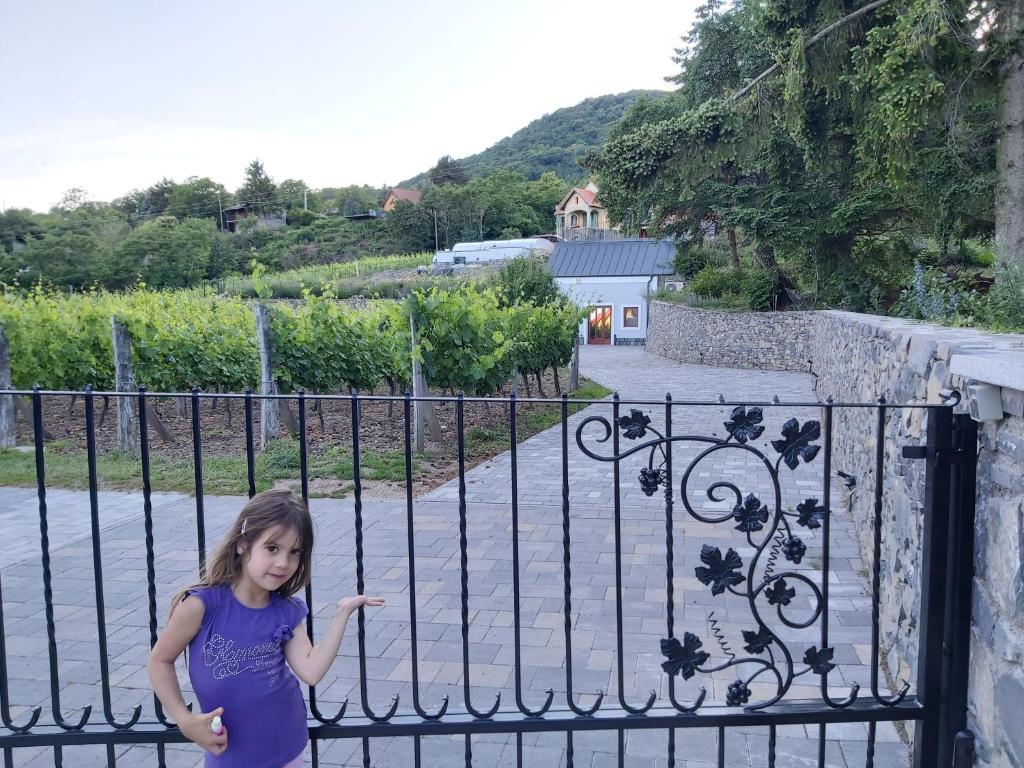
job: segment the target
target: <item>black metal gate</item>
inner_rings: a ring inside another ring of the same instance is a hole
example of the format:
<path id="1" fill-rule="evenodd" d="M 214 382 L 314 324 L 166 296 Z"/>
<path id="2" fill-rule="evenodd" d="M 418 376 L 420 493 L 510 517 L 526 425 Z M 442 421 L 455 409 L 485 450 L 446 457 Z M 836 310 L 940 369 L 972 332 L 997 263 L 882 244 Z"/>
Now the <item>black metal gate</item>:
<path id="1" fill-rule="evenodd" d="M 367 621 L 358 616 L 359 705 L 324 713 L 316 689 L 308 689 L 314 765 L 324 744 L 336 740 L 359 740 L 353 764 L 377 765 L 381 752 L 374 743 L 407 743 L 407 759 L 385 763 L 424 766 L 423 739 L 462 736 L 457 763 L 491 765 L 481 746 L 504 734 L 519 766 L 539 734 L 557 734 L 564 742 L 564 762 L 577 765 L 577 744 L 585 732 L 607 731 L 616 761 L 624 765 L 628 734 L 655 731 L 666 734 L 664 763 L 672 767 L 692 758 L 691 736 L 711 735 L 709 763 L 726 767 L 730 729 L 762 728 L 767 738 L 760 765 L 785 765 L 775 747 L 784 726 L 807 725 L 819 767 L 833 764 L 826 753 L 828 728 L 851 723 L 867 724 L 864 765 L 875 765 L 876 728 L 889 721 L 911 724 L 914 768 L 970 765 L 966 712 L 977 434 L 971 419 L 953 413 L 953 403 L 926 406 L 832 403 L 747 403 L 614 400 L 431 398 L 450 412 L 458 460 L 458 483 L 450 517 L 458 527 L 458 631 L 461 649 L 461 700 L 425 706 L 418 655 L 417 526 L 414 520 L 411 396 L 307 396 L 301 393 L 277 398 L 297 407 L 301 493 L 309 497 L 307 406 L 316 401 L 346 408 L 351 422 L 353 561 L 358 592 L 364 590 L 364 505 L 361 473 L 362 410 L 370 404 L 398 405 L 406 473 L 403 542 L 407 558 L 408 621 L 403 636 L 410 643 L 410 702 L 396 695 L 382 711 L 374 711 L 367 671 Z M 52 751 L 54 764 L 73 764 L 76 745 L 104 745 L 108 764 L 139 765 L 137 756 L 117 758 L 122 745 L 155 744 L 153 764 L 167 764 L 167 745 L 184 741 L 154 699 L 125 716 L 115 711 L 104 594 L 117 563 L 104 562 L 101 539 L 95 398 L 131 398 L 138 414 L 143 537 L 150 646 L 158 632 L 157 555 L 152 509 L 149 403 L 164 397 L 187 397 L 191 403 L 195 488 L 196 557 L 202 570 L 207 545 L 200 405 L 214 394 L 99 393 L 7 392 L 31 399 L 42 588 L 49 693 L 43 704 L 19 702 L 10 687 L 12 619 L 0 592 L 0 747 L 7 767 L 35 748 Z M 55 611 L 49 523 L 44 402 L 73 396 L 84 398 L 86 445 L 100 705 L 66 715 L 58 638 L 63 630 Z M 474 702 L 470 599 L 474 571 L 469 567 L 474 500 L 467 488 L 465 412 L 486 403 L 507 417 L 509 487 L 506 546 L 511 550 L 506 596 L 511 607 L 513 679 L 489 706 Z M 885 692 L 880 679 L 880 603 L 886 416 L 906 407 L 927 411 L 927 443 L 903 448 L 902 458 L 925 461 L 916 680 Z M 836 694 L 837 665 L 829 613 L 832 566 L 831 537 L 840 507 L 832 498 L 834 432 L 838 413 L 873 430 L 876 469 L 868 593 L 871 605 L 868 689 L 853 681 Z M 556 678 L 536 704 L 523 673 L 523 490 L 516 427 L 524 405 L 558 409 L 558 441 L 546 453 L 549 473 L 561 479 L 551 523 L 560 530 L 560 568 L 541 583 L 560 604 L 556 646 L 565 656 Z M 636 621 L 624 612 L 633 568 L 655 567 L 644 553 L 656 550 L 665 591 L 648 605 L 664 624 L 659 646 L 664 681 L 643 700 L 630 702 L 629 652 L 624 642 Z M 610 656 L 613 693 L 580 691 L 574 683 L 574 641 L 587 600 L 597 601 L 595 585 L 579 600 L 578 573 L 589 562 L 608 562 L 607 615 L 597 613 Z M 664 541 L 624 552 L 627 509 L 657 501 Z M 609 533 L 604 551 L 588 556 L 574 548 L 582 523 L 574 517 L 581 509 L 597 509 L 592 520 L 606 519 Z M 215 396 L 243 402 L 248 495 L 257 490 L 253 405 L 262 398 L 248 393 Z M 705 592 L 692 598 L 709 612 L 704 623 L 680 619 L 676 590 L 693 578 Z M 588 486 L 600 500 L 588 506 L 571 486 L 573 472 L 607 466 L 607 484 Z M 712 433 L 675 433 L 672 425 L 700 411 L 725 414 Z M 788 482 L 820 465 L 818 494 L 788 505 Z M 700 565 L 682 572 L 681 545 L 697 529 Z M 773 418 L 784 409 L 816 418 Z M 754 467 L 763 477 L 758 490 L 748 484 Z M 19 584 L 20 573 L 11 567 L 3 576 Z M 811 685 L 817 696 L 793 696 Z"/>

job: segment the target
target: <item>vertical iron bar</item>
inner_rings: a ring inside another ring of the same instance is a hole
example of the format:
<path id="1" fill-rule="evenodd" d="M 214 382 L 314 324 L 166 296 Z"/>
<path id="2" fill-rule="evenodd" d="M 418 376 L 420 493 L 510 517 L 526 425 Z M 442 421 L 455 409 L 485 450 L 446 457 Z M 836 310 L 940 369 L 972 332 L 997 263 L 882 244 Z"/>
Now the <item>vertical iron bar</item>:
<path id="1" fill-rule="evenodd" d="M 871 721 L 868 725 L 868 737 L 866 749 L 866 759 L 865 768 L 874 768 L 874 759 L 876 744 L 876 723 Z"/>
<path id="2" fill-rule="evenodd" d="M 297 403 L 299 427 L 299 448 L 300 470 L 301 493 L 303 501 L 308 507 L 309 499 L 308 468 L 308 454 L 306 428 L 306 402 L 304 388 L 299 388 L 297 395 Z"/>
<path id="3" fill-rule="evenodd" d="M 85 404 L 88 481 L 88 491 L 90 510 L 90 519 L 98 644 L 101 679 L 101 690 L 104 714 L 108 723 L 116 729 L 129 729 L 137 722 L 141 714 L 141 705 L 136 706 L 135 711 L 127 723 L 119 723 L 113 715 L 111 698 L 104 595 L 98 497 L 97 460 L 94 419 L 94 397 L 91 385 L 86 388 Z M 108 762 L 113 756 L 113 749 L 111 744 L 108 748 Z"/>
<path id="4" fill-rule="evenodd" d="M 357 391 L 353 389 L 351 393 L 352 464 L 354 488 L 354 498 L 357 594 L 364 595 L 364 567 L 361 468 L 360 426 L 361 420 L 361 405 Z M 361 702 L 364 714 L 376 722 L 383 722 L 389 720 L 398 708 L 399 698 L 397 694 L 392 697 L 392 703 L 388 712 L 383 715 L 378 715 L 370 708 L 368 692 L 366 661 L 366 638 L 364 609 L 360 607 L 357 614 L 357 634 L 359 658 Z M 364 762 L 369 760 L 368 742 L 364 738 Z"/>
<path id="5" fill-rule="evenodd" d="M 467 532 L 467 510 L 465 470 L 464 399 L 464 393 L 460 390 L 457 394 L 456 407 L 458 462 L 458 493 L 461 600 L 461 623 L 464 701 L 467 711 L 475 717 L 484 719 L 492 717 L 499 707 L 501 695 L 497 694 L 495 703 L 491 709 L 485 712 L 477 710 L 472 706 L 470 688 L 469 633 L 468 547 Z M 467 755 L 471 757 L 469 742 L 467 734 Z"/>
<path id="6" fill-rule="evenodd" d="M 567 704 L 574 713 L 581 716 L 590 716 L 600 707 L 605 693 L 599 689 L 595 703 L 589 708 L 580 708 L 574 701 L 572 677 L 572 643 L 571 560 L 569 476 L 568 457 L 568 393 L 562 394 L 560 414 L 562 427 L 561 438 L 562 487 L 563 596 L 564 618 L 564 630 L 566 650 L 566 688 Z"/>
<path id="7" fill-rule="evenodd" d="M 48 532 L 48 514 L 46 498 L 44 445 L 44 430 L 42 416 L 42 402 L 39 387 L 35 385 L 32 396 L 33 424 L 39 517 L 42 570 L 44 593 L 44 609 L 47 631 L 48 655 L 49 660 L 52 715 L 58 726 L 65 730 L 81 730 L 88 720 L 92 711 L 92 705 L 88 705 L 83 709 L 79 722 L 75 724 L 68 723 L 61 714 L 59 673 L 55 625 L 51 567 Z M 62 763 L 62 754 L 59 747 L 54 746 L 54 762 Z"/>
<path id="8" fill-rule="evenodd" d="M 415 711 L 425 719 L 437 719 L 443 716 L 447 709 L 449 700 L 447 694 L 438 712 L 433 714 L 427 713 L 421 705 L 419 689 L 417 611 L 416 613 L 417 592 L 415 570 L 414 503 L 413 488 L 413 461 L 411 416 L 412 408 L 410 392 L 406 390 L 403 403 L 404 446 L 405 462 L 407 544 L 409 576 L 410 643 L 412 688 L 412 700 Z M 417 756 L 419 749 L 419 737 L 416 737 L 415 745 Z"/>
<path id="9" fill-rule="evenodd" d="M 247 387 L 245 391 L 244 408 L 247 471 L 248 489 L 248 495 L 250 499 L 256 494 L 255 467 L 255 456 L 253 422 L 253 394 L 252 389 Z"/>
<path id="10" fill-rule="evenodd" d="M 157 613 L 155 575 L 155 559 L 152 511 L 150 461 L 148 437 L 148 425 L 146 387 L 140 386 L 138 393 L 138 402 L 141 470 L 146 556 L 148 611 L 149 609 L 150 648 L 154 647 L 158 637 L 157 630 L 158 626 Z M 153 695 L 154 710 L 158 721 L 169 728 L 174 727 L 166 718 L 158 696 Z M 166 768 L 166 748 L 164 742 L 159 742 L 156 747 L 158 768 Z"/>
<path id="11" fill-rule="evenodd" d="M 718 727 L 717 750 L 717 768 L 725 768 L 725 727 Z"/>
<path id="12" fill-rule="evenodd" d="M 625 748 L 625 734 L 623 729 L 618 729 L 617 736 L 617 764 L 618 768 L 624 768 Z"/>
<path id="13" fill-rule="evenodd" d="M 914 726 L 914 768 L 931 768 L 938 765 L 942 748 L 942 703 L 943 644 L 946 620 L 945 573 L 954 564 L 945 559 L 949 556 L 950 504 L 950 461 L 952 457 L 952 408 L 940 408 L 929 411 L 928 422 L 928 465 L 925 478 L 925 503 L 922 545 L 920 640 L 921 644 L 918 660 L 918 697 L 925 709 L 925 717 Z M 952 741 L 953 734 L 949 733 L 948 740 Z"/>
<path id="14" fill-rule="evenodd" d="M 970 667 L 971 620 L 974 571 L 974 540 L 978 431 L 978 425 L 967 413 L 953 416 L 951 435 L 952 439 L 950 496 L 949 553 L 944 559 L 946 579 L 945 593 L 946 597 L 944 632 L 944 662 L 941 693 L 942 713 L 939 726 L 941 735 L 939 765 L 953 765 L 955 758 L 956 736 L 967 728 L 967 707 Z"/>
<path id="15" fill-rule="evenodd" d="M 464 761 L 465 768 L 473 768 L 473 759 L 472 752 L 471 737 L 469 733 L 465 733 L 465 744 Z"/>
<path id="16" fill-rule="evenodd" d="M 878 400 L 876 431 L 874 493 L 872 579 L 872 637 L 871 690 L 876 702 L 885 706 L 891 706 L 902 701 L 909 689 L 909 683 L 905 683 L 901 690 L 892 696 L 884 696 L 879 692 L 878 677 L 880 650 L 879 638 L 881 545 L 884 478 L 885 434 L 886 402 L 884 397 Z M 927 554 L 927 548 L 922 553 Z"/>
<path id="17" fill-rule="evenodd" d="M 667 768 L 675 768 L 676 763 L 675 758 L 675 729 L 671 728 L 668 731 L 667 760 Z"/>
<path id="18" fill-rule="evenodd" d="M 612 422 L 613 454 L 617 459 L 613 463 L 613 493 L 615 584 L 616 643 L 617 693 L 621 707 L 631 712 L 635 711 L 628 706 L 625 700 L 624 675 L 624 649 L 622 599 L 621 516 L 620 481 L 620 465 L 618 460 L 619 448 L 619 438 L 618 425 L 620 410 L 619 392 L 613 394 L 613 417 Z"/>
<path id="19" fill-rule="evenodd" d="M 653 707 L 657 694 L 656 690 L 652 690 L 646 704 L 640 707 L 633 707 L 626 702 L 624 684 L 624 629 L 622 603 L 622 548 L 621 503 L 619 445 L 619 427 L 620 399 L 617 391 L 613 396 L 613 421 L 612 426 L 613 454 L 616 458 L 613 462 L 613 500 L 614 522 L 615 556 L 616 624 L 618 698 L 621 708 L 632 714 L 641 714 Z"/>
<path id="20" fill-rule="evenodd" d="M 369 743 L 368 737 L 362 737 L 362 750 L 363 768 L 371 768 L 371 763 Z"/>
<path id="21" fill-rule="evenodd" d="M 953 451 L 952 407 L 942 407 L 929 410 L 927 430 L 927 462 L 925 485 L 925 504 L 923 514 L 919 647 L 917 678 L 917 698 L 924 708 L 924 719 L 916 722 L 914 741 L 914 768 L 930 768 L 941 765 L 940 760 L 943 753 L 951 758 L 952 743 L 955 733 L 942 732 L 945 703 L 941 697 L 945 662 L 943 649 L 947 622 L 954 617 L 947 615 L 946 572 L 957 565 L 949 559 L 951 549 L 950 532 L 954 521 L 951 514 L 951 463 Z"/>
<path id="22" fill-rule="evenodd" d="M 200 401 L 198 387 L 193 386 L 191 392 L 191 411 L 194 469 L 196 500 L 197 544 L 199 555 L 199 573 L 201 578 L 205 576 L 206 566 L 205 519 L 203 491 L 204 482 L 203 477 L 200 410 Z"/>
<path id="23" fill-rule="evenodd" d="M 773 725 L 769 726 L 768 751 L 768 768 L 775 768 L 776 764 L 776 739 L 777 737 L 776 726 Z"/>
<path id="24" fill-rule="evenodd" d="M 872 598 L 871 639 L 871 664 L 870 675 L 871 689 L 876 700 L 880 699 L 878 684 L 879 653 L 880 573 L 884 468 L 885 442 L 885 397 L 878 399 L 878 407 L 876 412 L 874 497 L 873 512 Z"/>
<path id="25" fill-rule="evenodd" d="M 522 732 L 516 732 L 516 768 L 523 768 L 523 747 Z"/>
<path id="26" fill-rule="evenodd" d="M 554 695 L 553 687 L 546 690 L 547 696 L 545 703 L 537 710 L 531 710 L 524 704 L 522 695 L 520 579 L 518 494 L 518 480 L 517 403 L 516 394 L 513 390 L 509 396 L 510 465 L 511 481 L 512 549 L 512 557 L 514 632 L 514 679 L 516 704 L 521 712 L 529 717 L 541 716 L 550 708 Z"/>
<path id="27" fill-rule="evenodd" d="M 566 730 L 566 768 L 574 768 L 574 753 L 573 732 L 570 730 Z"/>
<path id="28" fill-rule="evenodd" d="M 414 768 L 421 768 L 421 736 L 416 735 L 413 742 L 414 748 Z"/>

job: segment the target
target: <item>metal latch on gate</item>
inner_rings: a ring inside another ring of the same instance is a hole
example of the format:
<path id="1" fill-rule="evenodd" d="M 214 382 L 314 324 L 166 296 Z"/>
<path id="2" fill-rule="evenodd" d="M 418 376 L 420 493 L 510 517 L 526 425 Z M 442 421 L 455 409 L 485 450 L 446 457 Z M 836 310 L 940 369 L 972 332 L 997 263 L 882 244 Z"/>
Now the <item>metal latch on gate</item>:
<path id="1" fill-rule="evenodd" d="M 908 459 L 922 459 L 927 458 L 927 446 L 911 446 L 903 446 L 902 453 L 903 458 Z"/>

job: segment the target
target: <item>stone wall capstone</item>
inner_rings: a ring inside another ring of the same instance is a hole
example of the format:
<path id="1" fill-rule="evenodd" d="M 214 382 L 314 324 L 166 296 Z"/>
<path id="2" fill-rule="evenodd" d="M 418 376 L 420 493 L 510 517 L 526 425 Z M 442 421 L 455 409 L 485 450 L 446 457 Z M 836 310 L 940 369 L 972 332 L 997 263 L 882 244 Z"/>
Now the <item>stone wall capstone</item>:
<path id="1" fill-rule="evenodd" d="M 884 671 L 892 688 L 916 676 L 920 579 L 921 514 L 924 498 L 924 462 L 901 458 L 903 446 L 924 444 L 927 432 L 927 410 L 910 406 L 939 403 L 945 386 L 965 391 L 968 384 L 990 381 L 1000 387 L 1004 418 L 980 424 L 969 707 L 969 726 L 977 737 L 976 765 L 985 768 L 1010 768 L 1024 765 L 1024 570 L 1024 336 L 931 326 L 906 320 L 835 311 L 787 313 L 752 313 L 714 311 L 652 301 L 647 350 L 683 362 L 756 369 L 812 371 L 820 401 L 876 402 L 883 397 L 888 404 L 880 427 L 884 437 L 880 609 Z M 873 528 L 878 409 L 836 409 L 833 437 L 833 467 L 857 479 L 846 503 L 859 531 L 862 560 L 870 569 L 874 550 Z"/>

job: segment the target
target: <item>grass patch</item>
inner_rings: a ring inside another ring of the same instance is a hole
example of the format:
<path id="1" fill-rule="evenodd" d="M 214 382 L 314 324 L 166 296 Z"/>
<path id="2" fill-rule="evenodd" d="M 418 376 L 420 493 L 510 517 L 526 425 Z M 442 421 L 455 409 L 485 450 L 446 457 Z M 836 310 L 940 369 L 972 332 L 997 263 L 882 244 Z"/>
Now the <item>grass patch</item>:
<path id="1" fill-rule="evenodd" d="M 335 446 L 307 456 L 311 496 L 345 497 L 353 488 L 352 452 L 349 447 Z M 271 442 L 265 451 L 256 453 L 254 469 L 257 493 L 285 482 L 298 490 L 301 470 L 298 440 L 283 438 Z M 53 488 L 88 489 L 87 455 L 70 440 L 47 442 L 45 450 L 46 485 Z M 244 453 L 239 455 L 205 455 L 202 460 L 204 493 L 212 495 L 244 495 L 248 492 L 247 465 Z M 150 459 L 150 480 L 153 491 L 195 493 L 195 473 L 192 458 L 173 458 L 155 455 Z M 138 490 L 141 486 L 141 460 L 118 452 L 97 455 L 97 474 L 100 488 L 107 490 Z M 361 454 L 360 475 L 363 480 L 404 483 L 406 474 L 404 450 L 387 451 L 364 449 Z M 510 435 L 506 425 L 492 427 L 472 426 L 466 432 L 467 455 L 471 462 L 485 460 L 510 448 Z M 0 486 L 31 487 L 36 485 L 35 452 L 0 448 Z M 556 404 L 524 407 L 519 412 L 518 437 L 520 441 L 560 423 L 560 406 Z M 586 381 L 573 394 L 573 398 L 598 400 L 610 394 L 610 390 L 594 382 Z M 435 471 L 425 455 L 413 454 L 413 479 L 421 479 L 425 473 Z M 586 405 L 570 402 L 569 411 L 574 414 Z"/>
<path id="2" fill-rule="evenodd" d="M 292 480 L 297 489 L 300 482 L 299 442 L 285 438 L 271 442 L 267 450 L 256 454 L 255 461 L 256 492 L 272 488 L 276 483 Z M 46 483 L 50 488 L 88 489 L 87 459 L 83 452 L 73 450 L 63 440 L 45 446 Z M 202 457 L 204 492 L 211 495 L 246 495 L 248 488 L 246 456 L 219 455 Z M 311 496 L 343 496 L 351 490 L 353 477 L 352 454 L 348 448 L 334 447 L 321 453 L 308 455 L 308 474 L 311 479 L 348 482 L 337 484 L 326 492 L 311 491 Z M 97 476 L 101 488 L 111 490 L 140 489 L 142 468 L 140 459 L 119 453 L 97 455 Z M 190 460 L 153 456 L 149 463 L 152 490 L 194 493 L 195 485 L 194 463 Z M 36 480 L 34 451 L 0 450 L 0 486 L 35 486 Z M 405 481 L 404 451 L 378 452 L 369 450 L 362 453 L 361 478 L 371 480 Z M 418 456 L 413 455 L 414 478 L 418 473 Z"/>
<path id="3" fill-rule="evenodd" d="M 492 427 L 472 427 L 466 434 L 467 455 L 472 459 L 486 458 L 509 449 L 510 434 L 506 425 Z M 559 424 L 561 420 L 561 407 L 557 404 L 549 405 L 533 405 L 527 410 L 517 410 L 517 442 L 520 442 L 544 430 Z M 611 390 L 593 381 L 584 381 L 570 397 L 574 399 L 599 400 L 611 394 Z M 588 406 L 582 403 L 569 403 L 568 410 L 570 416 Z"/>

